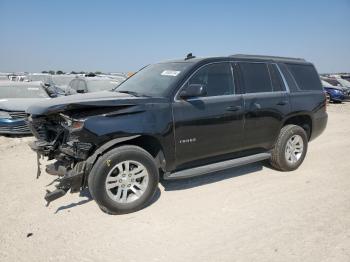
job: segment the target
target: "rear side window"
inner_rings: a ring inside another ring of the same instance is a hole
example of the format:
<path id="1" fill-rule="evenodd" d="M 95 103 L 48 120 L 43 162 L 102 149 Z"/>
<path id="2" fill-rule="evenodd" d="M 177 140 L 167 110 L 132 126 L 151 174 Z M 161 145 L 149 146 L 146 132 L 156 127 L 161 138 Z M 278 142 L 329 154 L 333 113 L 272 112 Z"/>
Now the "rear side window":
<path id="1" fill-rule="evenodd" d="M 320 80 L 315 68 L 311 65 L 289 64 L 286 64 L 293 77 L 294 78 L 299 90 L 307 91 L 318 90 L 322 90 L 322 88 Z"/>
<path id="2" fill-rule="evenodd" d="M 264 63 L 256 63 L 240 62 L 239 65 L 243 78 L 244 85 L 245 89 L 245 93 L 253 93 L 268 92 L 272 92 L 272 86 L 268 68 L 266 64 Z"/>
<path id="3" fill-rule="evenodd" d="M 278 65 L 282 73 L 283 74 L 289 88 L 291 92 L 295 92 L 298 91 L 298 86 L 297 88 L 296 83 L 292 76 L 288 70 L 286 65 L 282 63 L 279 63 Z"/>

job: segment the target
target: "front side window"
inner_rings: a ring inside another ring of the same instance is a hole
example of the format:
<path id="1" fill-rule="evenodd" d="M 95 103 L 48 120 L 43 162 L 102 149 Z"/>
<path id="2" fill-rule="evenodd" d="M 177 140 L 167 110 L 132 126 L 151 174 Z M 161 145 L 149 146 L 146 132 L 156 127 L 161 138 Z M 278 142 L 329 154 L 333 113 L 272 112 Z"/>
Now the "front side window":
<path id="1" fill-rule="evenodd" d="M 188 85 L 194 84 L 198 84 L 203 85 L 206 90 L 207 94 L 206 96 L 212 96 L 229 95 L 234 94 L 234 83 L 231 69 L 231 65 L 228 63 L 216 63 L 205 66 L 197 71 L 189 80 L 187 84 Z"/>
<path id="2" fill-rule="evenodd" d="M 273 90 L 268 68 L 266 63 L 258 63 L 240 62 L 239 65 L 241 73 L 242 73 L 245 90 L 245 93 L 251 93 L 272 92 Z"/>

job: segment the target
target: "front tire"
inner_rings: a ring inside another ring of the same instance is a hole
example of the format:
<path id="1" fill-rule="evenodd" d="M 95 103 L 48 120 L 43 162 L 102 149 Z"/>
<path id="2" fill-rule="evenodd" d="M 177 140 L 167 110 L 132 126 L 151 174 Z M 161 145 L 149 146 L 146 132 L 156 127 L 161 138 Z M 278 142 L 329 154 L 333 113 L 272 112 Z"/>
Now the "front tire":
<path id="1" fill-rule="evenodd" d="M 297 169 L 302 163 L 305 157 L 307 151 L 308 145 L 308 140 L 307 135 L 304 129 L 299 126 L 295 125 L 285 125 L 281 130 L 278 138 L 274 148 L 271 153 L 272 153 L 270 161 L 271 165 L 276 169 L 282 171 L 292 171 Z"/>
<path id="2" fill-rule="evenodd" d="M 156 192 L 159 180 L 159 174 L 153 157 L 148 152 L 137 146 L 122 146 L 109 151 L 100 157 L 93 167 L 89 175 L 88 184 L 91 195 L 103 211 L 112 214 L 123 214 L 137 211 L 146 206 L 151 200 Z"/>

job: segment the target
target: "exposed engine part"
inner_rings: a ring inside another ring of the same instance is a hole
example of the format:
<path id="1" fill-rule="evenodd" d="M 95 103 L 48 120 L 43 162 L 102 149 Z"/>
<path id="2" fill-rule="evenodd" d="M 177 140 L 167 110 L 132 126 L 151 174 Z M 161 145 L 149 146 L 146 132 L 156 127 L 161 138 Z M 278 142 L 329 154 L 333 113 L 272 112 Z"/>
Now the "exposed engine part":
<path id="1" fill-rule="evenodd" d="M 46 173 L 48 173 L 48 174 L 61 177 L 65 175 L 67 171 L 67 166 L 65 166 L 64 162 L 60 161 L 57 161 L 53 163 L 46 166 Z"/>

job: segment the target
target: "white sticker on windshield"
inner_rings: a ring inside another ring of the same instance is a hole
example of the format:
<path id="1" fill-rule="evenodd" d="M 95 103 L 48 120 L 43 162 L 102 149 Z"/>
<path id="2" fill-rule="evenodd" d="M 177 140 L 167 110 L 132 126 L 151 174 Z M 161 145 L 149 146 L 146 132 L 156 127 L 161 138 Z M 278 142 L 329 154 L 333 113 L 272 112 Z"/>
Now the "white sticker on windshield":
<path id="1" fill-rule="evenodd" d="M 27 90 L 35 90 L 35 91 L 39 90 L 39 88 L 33 87 L 28 87 Z"/>
<path id="2" fill-rule="evenodd" d="M 176 76 L 182 71 L 167 70 L 166 70 L 162 72 L 161 75 L 166 76 Z"/>

